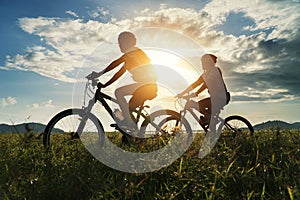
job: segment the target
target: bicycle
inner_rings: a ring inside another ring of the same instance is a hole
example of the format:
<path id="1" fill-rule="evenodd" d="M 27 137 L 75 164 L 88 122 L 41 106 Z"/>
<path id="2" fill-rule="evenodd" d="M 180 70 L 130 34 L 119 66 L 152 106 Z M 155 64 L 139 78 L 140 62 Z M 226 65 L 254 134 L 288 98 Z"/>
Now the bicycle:
<path id="1" fill-rule="evenodd" d="M 103 144 L 106 139 L 108 139 L 102 123 L 91 111 L 95 104 L 99 102 L 110 116 L 115 123 L 111 124 L 114 129 L 122 134 L 122 143 L 126 143 L 132 138 L 137 138 L 142 140 L 146 140 L 152 138 L 159 138 L 160 143 L 157 148 L 161 148 L 161 145 L 168 145 L 174 136 L 183 135 L 183 133 L 190 138 L 192 131 L 190 125 L 185 119 L 181 119 L 181 114 L 173 110 L 165 109 L 157 110 L 150 114 L 145 110 L 149 108 L 149 106 L 143 104 L 138 107 L 132 114 L 134 121 L 137 126 L 137 130 L 128 129 L 119 126 L 116 114 L 109 105 L 108 102 L 118 103 L 116 99 L 106 94 L 101 91 L 102 88 L 100 83 L 98 83 L 98 79 L 94 79 L 86 77 L 87 80 L 84 92 L 84 105 L 80 108 L 70 108 L 57 113 L 48 123 L 45 128 L 43 136 L 43 142 L 44 146 L 49 146 L 51 141 L 51 136 L 59 133 L 70 136 L 70 139 L 81 138 L 85 135 L 90 138 L 97 138 L 93 140 L 101 141 L 98 145 Z M 86 98 L 90 98 L 87 105 L 86 104 Z M 179 120 L 181 124 L 177 124 Z M 155 141 L 153 144 L 157 145 Z"/>
<path id="2" fill-rule="evenodd" d="M 245 118 L 239 115 L 235 115 L 227 116 L 224 120 L 218 115 L 213 115 L 211 116 L 217 118 L 217 121 L 222 122 L 223 122 L 223 125 L 221 125 L 219 130 L 221 130 L 220 132 L 222 136 L 225 136 L 233 138 L 238 138 L 236 137 L 243 138 L 253 135 L 254 131 L 254 129 L 250 122 Z M 210 131 L 209 127 L 209 123 L 206 122 L 202 119 L 204 119 L 203 114 L 198 111 L 200 114 L 200 116 L 195 113 L 194 110 L 199 110 L 198 105 L 199 104 L 195 101 L 191 99 L 197 96 L 193 95 L 195 94 L 191 94 L 183 96 L 182 95 L 181 99 L 184 99 L 186 102 L 183 108 L 180 112 L 182 116 L 181 120 L 188 112 L 189 112 L 193 118 L 197 121 L 197 124 L 199 124 L 206 134 Z M 196 105 L 198 106 L 190 106 L 192 105 Z M 179 97 L 178 100 L 180 99 Z"/>

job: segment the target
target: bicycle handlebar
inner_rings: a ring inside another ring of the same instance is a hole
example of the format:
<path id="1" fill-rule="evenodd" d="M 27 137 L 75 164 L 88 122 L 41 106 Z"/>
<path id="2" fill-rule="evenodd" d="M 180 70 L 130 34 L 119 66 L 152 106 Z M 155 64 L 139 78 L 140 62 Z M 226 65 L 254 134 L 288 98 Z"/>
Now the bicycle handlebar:
<path id="1" fill-rule="evenodd" d="M 194 93 L 190 93 L 190 94 L 179 96 L 175 96 L 179 99 L 184 99 L 188 101 L 188 100 L 192 98 L 196 97 L 198 96 Z"/>
<path id="2" fill-rule="evenodd" d="M 99 79 L 92 76 L 93 75 L 89 75 L 85 77 L 87 79 L 85 91 L 85 95 L 87 95 L 87 92 L 92 90 L 89 89 L 90 86 L 92 86 L 94 90 L 94 87 L 97 87 L 98 88 L 99 96 L 103 98 L 108 99 L 113 102 L 118 103 L 117 100 L 106 94 L 101 92 L 101 89 L 105 87 L 104 86 L 100 81 L 99 83 Z M 95 93 L 96 92 L 92 91 L 93 95 L 95 95 Z M 84 103 L 85 105 L 85 101 L 84 99 Z"/>
<path id="3" fill-rule="evenodd" d="M 85 78 L 89 81 L 91 81 L 91 84 L 94 88 L 96 85 L 98 89 L 103 88 L 103 85 L 100 81 L 99 83 L 99 79 L 94 77 L 90 74 L 91 75 L 86 76 Z"/>

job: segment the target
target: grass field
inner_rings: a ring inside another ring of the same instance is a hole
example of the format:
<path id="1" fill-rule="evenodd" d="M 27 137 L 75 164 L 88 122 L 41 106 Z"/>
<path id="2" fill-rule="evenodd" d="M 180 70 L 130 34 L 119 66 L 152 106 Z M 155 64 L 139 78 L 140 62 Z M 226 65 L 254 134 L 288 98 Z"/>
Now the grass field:
<path id="1" fill-rule="evenodd" d="M 263 131 L 259 131 L 245 141 L 240 141 L 221 137 L 215 147 L 208 156 L 202 159 L 197 157 L 200 144 L 197 138 L 188 151 L 171 165 L 167 167 L 154 172 L 142 174 L 131 174 L 114 170 L 104 165 L 92 157 L 79 140 L 57 141 L 53 140 L 53 146 L 49 149 L 45 149 L 42 144 L 42 139 L 33 134 L 0 134 L 0 199 L 144 199 L 277 199 L 300 199 L 300 131 L 275 129 L 270 129 Z"/>

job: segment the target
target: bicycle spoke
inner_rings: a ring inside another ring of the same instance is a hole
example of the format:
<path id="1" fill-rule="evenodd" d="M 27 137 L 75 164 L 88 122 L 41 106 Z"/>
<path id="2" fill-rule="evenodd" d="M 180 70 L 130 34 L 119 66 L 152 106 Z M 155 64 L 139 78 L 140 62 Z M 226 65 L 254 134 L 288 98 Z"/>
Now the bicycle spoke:
<path id="1" fill-rule="evenodd" d="M 252 135 L 254 131 L 252 126 L 249 121 L 244 118 L 240 116 L 230 116 L 225 119 L 225 122 L 223 130 L 223 136 L 228 136 L 234 138 L 246 139 L 248 136 Z"/>
<path id="2" fill-rule="evenodd" d="M 95 140 L 95 135 L 98 139 L 99 136 L 103 131 L 99 122 L 95 116 L 91 115 L 87 115 L 87 119 L 82 123 L 83 110 L 79 109 L 69 109 L 59 113 L 51 119 L 45 129 L 44 137 L 43 141 L 45 146 L 50 144 L 50 137 L 56 138 L 60 138 L 60 140 L 68 140 L 72 139 L 79 138 L 92 141 Z M 82 124 L 82 131 L 78 132 L 78 127 Z"/>

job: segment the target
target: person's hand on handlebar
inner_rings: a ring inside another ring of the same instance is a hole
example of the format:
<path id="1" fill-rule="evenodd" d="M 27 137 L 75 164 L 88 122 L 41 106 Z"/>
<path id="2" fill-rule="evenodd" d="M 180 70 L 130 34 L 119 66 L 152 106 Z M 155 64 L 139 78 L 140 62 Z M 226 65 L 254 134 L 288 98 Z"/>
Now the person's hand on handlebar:
<path id="1" fill-rule="evenodd" d="M 95 86 L 97 86 L 99 88 L 105 88 L 106 86 L 100 82 L 99 81 L 97 78 L 101 75 L 101 72 L 97 72 L 93 71 L 93 72 L 86 76 L 86 78 L 91 81 L 92 81 L 92 85 Z"/>
<path id="2" fill-rule="evenodd" d="M 93 71 L 93 72 L 86 76 L 86 78 L 90 80 L 98 78 L 101 74 L 97 72 Z"/>
<path id="3" fill-rule="evenodd" d="M 97 85 L 98 88 L 105 88 L 106 86 L 100 82 L 98 82 Z"/>
<path id="4" fill-rule="evenodd" d="M 182 98 L 184 94 L 185 93 L 180 93 L 176 95 L 175 98 Z"/>
<path id="5" fill-rule="evenodd" d="M 180 93 L 176 95 L 175 98 L 180 98 L 189 99 L 197 96 L 197 94 L 195 93 L 185 94 L 187 93 Z"/>

